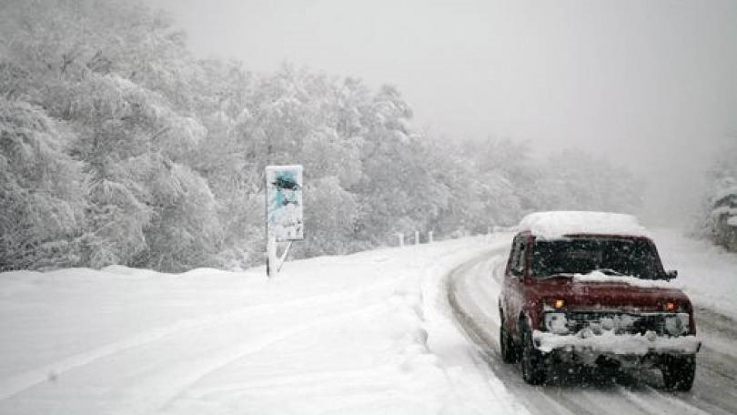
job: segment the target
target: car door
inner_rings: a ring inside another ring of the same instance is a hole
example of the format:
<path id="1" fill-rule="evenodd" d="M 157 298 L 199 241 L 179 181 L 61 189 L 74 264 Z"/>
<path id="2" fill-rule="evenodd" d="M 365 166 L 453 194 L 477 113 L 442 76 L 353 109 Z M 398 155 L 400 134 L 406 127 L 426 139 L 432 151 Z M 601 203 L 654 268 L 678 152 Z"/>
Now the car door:
<path id="1" fill-rule="evenodd" d="M 512 333 L 516 333 L 517 329 L 516 318 L 520 313 L 522 306 L 522 286 L 521 282 L 525 269 L 525 259 L 526 239 L 525 235 L 519 234 L 514 238 L 511 251 L 506 270 L 503 287 L 503 311 L 507 325 L 507 329 Z"/>

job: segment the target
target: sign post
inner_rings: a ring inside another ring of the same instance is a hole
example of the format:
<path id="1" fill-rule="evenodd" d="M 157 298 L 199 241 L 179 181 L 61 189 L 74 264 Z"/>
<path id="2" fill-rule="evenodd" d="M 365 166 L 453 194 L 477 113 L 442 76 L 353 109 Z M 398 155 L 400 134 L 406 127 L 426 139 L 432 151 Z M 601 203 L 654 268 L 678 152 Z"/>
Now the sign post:
<path id="1" fill-rule="evenodd" d="M 266 268 L 268 277 L 274 276 L 281 268 L 285 261 L 293 241 L 304 239 L 303 204 L 303 198 L 302 194 L 303 186 L 303 168 L 300 164 L 291 166 L 266 166 L 266 215 L 267 261 Z M 281 256 L 278 255 L 278 243 L 288 243 Z"/>

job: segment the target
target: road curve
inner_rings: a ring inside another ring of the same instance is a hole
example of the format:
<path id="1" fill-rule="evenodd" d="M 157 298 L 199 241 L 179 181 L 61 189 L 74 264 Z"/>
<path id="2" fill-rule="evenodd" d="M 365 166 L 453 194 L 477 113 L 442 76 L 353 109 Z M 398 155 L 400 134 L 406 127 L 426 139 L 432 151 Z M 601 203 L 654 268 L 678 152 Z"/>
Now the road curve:
<path id="1" fill-rule="evenodd" d="M 695 318 L 704 344 L 697 358 L 697 377 L 692 391 L 683 393 L 664 390 L 659 371 L 632 371 L 609 373 L 582 371 L 578 368 L 559 368 L 554 373 L 554 379 L 542 386 L 534 387 L 523 382 L 518 365 L 503 364 L 500 357 L 498 342 L 499 319 L 497 301 L 508 251 L 506 247 L 496 249 L 459 266 L 450 273 L 447 280 L 447 300 L 459 326 L 478 347 L 479 357 L 532 414 L 660 414 L 667 413 L 690 414 L 737 414 L 737 346 L 737 322 L 707 309 L 697 307 Z"/>

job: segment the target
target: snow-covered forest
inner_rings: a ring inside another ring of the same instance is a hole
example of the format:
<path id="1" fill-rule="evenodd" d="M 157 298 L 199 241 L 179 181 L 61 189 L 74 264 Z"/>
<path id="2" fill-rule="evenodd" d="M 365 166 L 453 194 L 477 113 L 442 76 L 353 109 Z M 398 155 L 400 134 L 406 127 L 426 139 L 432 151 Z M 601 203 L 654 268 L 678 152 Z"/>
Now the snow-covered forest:
<path id="1" fill-rule="evenodd" d="M 248 71 L 248 62 L 196 58 L 188 51 L 186 36 L 169 17 L 134 1 L 3 0 L 0 4 L 0 211 L 0 270 L 103 266 L 117 264 L 174 272 L 204 266 L 232 268 L 263 262 L 264 167 L 269 164 L 303 164 L 305 168 L 306 241 L 295 248 L 296 257 L 346 253 L 396 243 L 396 232 L 431 231 L 439 238 L 484 231 L 491 225 L 511 225 L 529 211 L 545 209 L 594 209 L 632 212 L 640 205 L 642 186 L 627 170 L 573 148 L 547 155 L 524 143 L 501 138 L 480 142 L 457 137 L 433 137 L 412 125 L 412 106 L 394 86 L 371 87 L 358 79 L 335 76 L 287 64 L 273 74 Z"/>
<path id="2" fill-rule="evenodd" d="M 720 153 L 708 175 L 710 186 L 704 205 L 704 219 L 702 232 L 716 244 L 720 245 L 733 252 L 737 252 L 737 136 L 735 141 Z"/>

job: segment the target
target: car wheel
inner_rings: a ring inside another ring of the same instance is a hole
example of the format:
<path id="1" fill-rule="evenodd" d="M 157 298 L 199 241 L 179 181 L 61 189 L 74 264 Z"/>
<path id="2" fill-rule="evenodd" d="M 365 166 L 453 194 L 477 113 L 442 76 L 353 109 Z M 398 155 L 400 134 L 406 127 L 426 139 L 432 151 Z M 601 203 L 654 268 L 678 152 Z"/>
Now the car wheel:
<path id="1" fill-rule="evenodd" d="M 695 377 L 695 356 L 666 356 L 661 369 L 665 387 L 670 390 L 681 391 L 688 391 L 692 388 Z"/>
<path id="2" fill-rule="evenodd" d="M 518 363 L 518 357 L 517 348 L 512 337 L 508 331 L 505 326 L 505 322 L 502 320 L 500 327 L 499 337 L 500 345 L 501 358 L 504 363 Z"/>
<path id="3" fill-rule="evenodd" d="M 521 366 L 523 378 L 526 383 L 533 385 L 539 385 L 545 382 L 547 373 L 547 363 L 543 354 L 534 347 L 531 331 L 524 322 L 521 322 L 522 346 Z"/>

